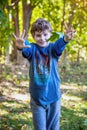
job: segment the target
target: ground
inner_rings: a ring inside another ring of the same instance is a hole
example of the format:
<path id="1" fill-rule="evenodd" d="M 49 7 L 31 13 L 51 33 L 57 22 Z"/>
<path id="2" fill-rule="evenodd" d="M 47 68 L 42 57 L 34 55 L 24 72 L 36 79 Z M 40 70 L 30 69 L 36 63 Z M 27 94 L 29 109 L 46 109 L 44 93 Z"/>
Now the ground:
<path id="1" fill-rule="evenodd" d="M 25 129 L 33 130 L 32 120 L 32 116 L 29 102 L 30 103 L 29 86 L 28 67 L 10 64 L 8 65 L 0 65 L 0 74 L 1 72 L 0 79 L 0 130 L 21 130 Z M 87 84 L 86 77 L 87 71 L 84 72 L 78 67 L 77 66 L 75 70 L 75 65 L 74 67 L 66 70 L 64 67 L 58 72 L 61 73 L 61 83 L 62 99 L 61 120 L 61 130 L 86 130 L 87 128 Z"/>

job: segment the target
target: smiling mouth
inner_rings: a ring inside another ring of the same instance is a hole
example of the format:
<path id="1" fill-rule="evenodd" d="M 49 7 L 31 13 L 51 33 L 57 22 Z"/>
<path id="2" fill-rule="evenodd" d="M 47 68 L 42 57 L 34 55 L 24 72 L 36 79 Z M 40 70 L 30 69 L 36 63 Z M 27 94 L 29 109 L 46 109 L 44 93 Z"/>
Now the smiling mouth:
<path id="1" fill-rule="evenodd" d="M 40 41 L 41 45 L 42 44 L 46 43 L 46 41 Z"/>

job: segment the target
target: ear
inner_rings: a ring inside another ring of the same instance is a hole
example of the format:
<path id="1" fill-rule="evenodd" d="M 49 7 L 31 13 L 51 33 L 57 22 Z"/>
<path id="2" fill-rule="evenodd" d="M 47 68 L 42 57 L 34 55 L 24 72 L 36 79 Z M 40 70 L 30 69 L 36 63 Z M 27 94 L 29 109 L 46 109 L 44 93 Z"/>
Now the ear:
<path id="1" fill-rule="evenodd" d="M 32 37 L 35 41 L 35 34 L 32 34 Z"/>

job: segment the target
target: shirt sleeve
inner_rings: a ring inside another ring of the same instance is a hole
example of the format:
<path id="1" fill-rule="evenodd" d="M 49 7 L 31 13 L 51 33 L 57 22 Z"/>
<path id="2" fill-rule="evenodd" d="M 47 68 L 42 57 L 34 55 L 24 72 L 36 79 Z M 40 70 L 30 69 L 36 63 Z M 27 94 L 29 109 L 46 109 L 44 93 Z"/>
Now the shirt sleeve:
<path id="1" fill-rule="evenodd" d="M 63 51 L 64 51 L 65 48 L 68 42 L 66 42 L 64 41 L 64 37 L 59 39 L 54 43 L 52 50 L 52 53 L 56 56 L 61 56 Z"/>
<path id="2" fill-rule="evenodd" d="M 26 40 L 24 43 L 26 46 L 30 46 L 27 48 L 23 48 L 22 50 L 22 54 L 24 58 L 30 59 L 32 55 L 32 44 L 30 43 Z"/>

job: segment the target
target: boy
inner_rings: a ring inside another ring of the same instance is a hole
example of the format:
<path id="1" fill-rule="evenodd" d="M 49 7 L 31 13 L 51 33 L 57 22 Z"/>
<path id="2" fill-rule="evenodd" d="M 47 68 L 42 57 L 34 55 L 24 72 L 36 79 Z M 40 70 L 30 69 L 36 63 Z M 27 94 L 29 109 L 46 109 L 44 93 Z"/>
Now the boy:
<path id="1" fill-rule="evenodd" d="M 64 37 L 60 39 L 53 43 L 49 43 L 48 40 L 50 37 L 52 33 L 52 29 L 50 23 L 44 19 L 42 18 L 38 19 L 32 24 L 31 30 L 31 33 L 35 41 L 36 42 L 32 44 L 25 40 L 25 30 L 23 33 L 22 37 L 17 37 L 15 34 L 14 36 L 16 40 L 16 45 L 19 50 L 21 49 L 23 56 L 29 61 L 30 65 L 29 73 L 30 79 L 30 85 L 29 90 L 30 88 L 31 101 L 31 105 L 33 117 L 34 130 L 59 130 L 60 110 L 60 101 L 61 97 L 60 86 L 60 80 L 58 72 L 58 62 L 59 58 L 62 54 L 62 53 L 65 48 L 68 41 L 72 39 L 74 35 L 75 31 L 70 27 L 65 26 L 66 28 L 66 32 Z"/>

